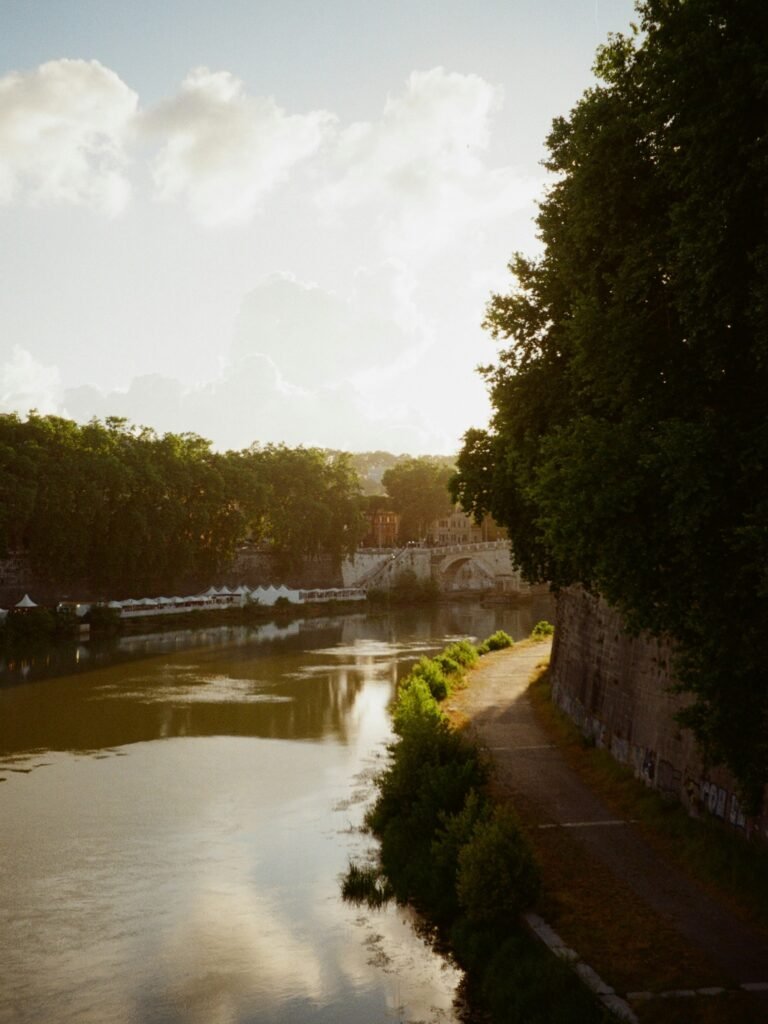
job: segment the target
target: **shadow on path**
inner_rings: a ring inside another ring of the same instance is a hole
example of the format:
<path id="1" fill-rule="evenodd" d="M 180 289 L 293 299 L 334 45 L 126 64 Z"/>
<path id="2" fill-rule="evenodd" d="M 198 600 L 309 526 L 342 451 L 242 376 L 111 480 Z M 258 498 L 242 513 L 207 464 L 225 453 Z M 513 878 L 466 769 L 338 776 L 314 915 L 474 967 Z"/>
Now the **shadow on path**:
<path id="1" fill-rule="evenodd" d="M 768 983 L 768 944 L 765 937 L 735 915 L 653 849 L 631 823 L 618 820 L 601 799 L 576 776 L 549 735 L 540 727 L 526 693 L 530 680 L 549 656 L 551 641 L 526 642 L 511 649 L 485 656 L 468 677 L 468 687 L 453 694 L 449 710 L 456 720 L 464 719 L 493 759 L 497 786 L 508 793 L 530 829 L 565 833 L 579 847 L 579 861 L 591 877 L 584 879 L 584 889 L 594 889 L 596 897 L 608 880 L 628 889 L 660 918 L 664 926 L 672 929 L 692 951 L 699 952 L 717 976 L 708 983 L 741 986 Z M 641 989 L 656 989 L 658 977 L 636 978 Z M 614 914 L 621 915 L 624 908 L 617 904 Z M 593 964 L 600 974 L 603 964 Z"/>

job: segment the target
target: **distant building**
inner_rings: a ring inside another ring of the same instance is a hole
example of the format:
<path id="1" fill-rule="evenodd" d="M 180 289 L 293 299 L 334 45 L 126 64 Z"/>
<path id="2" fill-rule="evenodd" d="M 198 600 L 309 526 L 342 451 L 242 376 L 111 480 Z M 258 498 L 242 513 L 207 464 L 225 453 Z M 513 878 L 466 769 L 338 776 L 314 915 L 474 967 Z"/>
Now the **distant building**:
<path id="1" fill-rule="evenodd" d="M 365 513 L 367 524 L 367 531 L 361 542 L 361 547 L 368 548 L 385 548 L 397 546 L 400 517 L 389 505 L 389 499 L 377 496 L 373 499 L 369 499 L 369 505 Z"/>
<path id="2" fill-rule="evenodd" d="M 503 540 L 507 538 L 506 530 L 496 524 L 492 518 L 487 515 L 479 525 L 475 522 L 474 518 L 456 508 L 449 516 L 433 521 L 428 530 L 428 543 L 435 546 L 442 546 Z"/>
<path id="3" fill-rule="evenodd" d="M 455 508 L 449 515 L 433 521 L 427 528 L 425 542 L 429 546 L 445 546 L 470 543 L 487 542 L 507 539 L 506 530 L 495 523 L 491 517 L 487 517 L 478 526 L 474 518 Z M 403 544 L 399 537 L 400 515 L 392 509 L 390 499 L 382 496 L 372 496 L 367 499 L 368 504 L 365 513 L 367 524 L 367 531 L 360 544 L 361 548 L 383 548 L 396 547 Z"/>

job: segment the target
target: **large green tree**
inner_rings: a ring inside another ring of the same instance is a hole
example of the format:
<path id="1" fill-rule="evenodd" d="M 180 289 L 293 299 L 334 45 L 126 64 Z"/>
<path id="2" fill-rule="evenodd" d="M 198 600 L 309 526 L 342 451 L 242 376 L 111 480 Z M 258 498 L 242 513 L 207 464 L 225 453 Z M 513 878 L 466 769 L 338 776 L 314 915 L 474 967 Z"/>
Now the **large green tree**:
<path id="1" fill-rule="evenodd" d="M 325 554 L 337 560 L 354 552 L 366 530 L 358 477 L 351 464 L 351 456 L 346 453 L 325 451 L 317 448 L 289 448 L 283 445 L 268 445 L 264 447 L 255 446 L 240 455 L 243 463 L 265 487 L 265 495 L 257 515 L 250 518 L 251 537 L 269 547 L 278 557 L 282 568 L 288 573 L 305 559 Z"/>
<path id="2" fill-rule="evenodd" d="M 191 578 L 212 578 L 229 564 L 237 547 L 248 535 L 270 546 L 280 557 L 283 569 L 290 570 L 307 558 L 324 553 L 338 560 L 355 549 L 364 531 L 358 479 L 347 454 L 278 446 L 223 453 L 212 452 L 210 442 L 192 433 L 158 435 L 149 428 L 135 428 L 119 417 L 82 426 L 61 417 L 30 415 L 26 422 L 14 415 L 0 415 L 0 556 L 12 551 L 25 551 L 38 573 L 69 587 L 86 581 L 105 596 L 159 592 Z"/>
<path id="3" fill-rule="evenodd" d="M 453 503 L 448 487 L 455 468 L 448 460 L 424 456 L 423 457 L 402 459 L 383 473 L 382 483 L 400 517 L 399 537 L 401 541 L 419 540 L 424 538 L 431 522 L 450 513 Z"/>
<path id="4" fill-rule="evenodd" d="M 599 51 L 595 68 L 601 83 L 585 94 L 568 117 L 555 121 L 548 142 L 551 183 L 537 218 L 544 253 L 537 259 L 513 258 L 513 290 L 490 300 L 485 324 L 495 337 L 511 342 L 485 371 L 495 411 L 490 428 L 467 433 L 453 490 L 468 511 L 491 514 L 509 529 L 517 559 L 529 577 L 562 585 L 580 581 L 621 608 L 631 626 L 673 637 L 679 678 L 695 699 L 684 721 L 694 729 L 708 756 L 731 766 L 754 806 L 768 777 L 768 673 L 763 662 L 768 623 L 768 62 L 768 5 L 762 0 L 650 0 L 638 4 L 639 26 L 630 36 L 615 36 Z"/>

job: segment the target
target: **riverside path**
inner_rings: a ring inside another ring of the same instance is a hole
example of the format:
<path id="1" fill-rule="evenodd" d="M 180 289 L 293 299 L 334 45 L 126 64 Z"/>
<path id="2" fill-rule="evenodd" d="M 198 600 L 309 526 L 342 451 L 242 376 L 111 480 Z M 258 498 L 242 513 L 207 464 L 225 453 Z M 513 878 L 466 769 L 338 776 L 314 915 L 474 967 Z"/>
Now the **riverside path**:
<path id="1" fill-rule="evenodd" d="M 768 1021 L 768 937 L 676 867 L 642 835 L 639 826 L 618 817 L 570 767 L 562 751 L 542 724 L 528 696 L 528 683 L 548 663 L 551 641 L 525 641 L 508 650 L 487 654 L 468 675 L 466 687 L 453 693 L 447 709 L 455 724 L 466 724 L 492 757 L 495 787 L 501 799 L 509 799 L 523 821 L 542 868 L 545 895 L 542 913 L 580 972 L 604 980 L 606 990 L 624 998 L 631 1009 L 626 1019 L 656 1020 L 652 1005 L 684 998 L 688 1010 L 680 1020 L 730 1020 L 725 1004 L 736 1001 L 747 1014 L 732 1019 Z M 708 1003 L 700 1019 L 696 1007 Z M 548 903 L 546 892 L 556 893 Z"/>

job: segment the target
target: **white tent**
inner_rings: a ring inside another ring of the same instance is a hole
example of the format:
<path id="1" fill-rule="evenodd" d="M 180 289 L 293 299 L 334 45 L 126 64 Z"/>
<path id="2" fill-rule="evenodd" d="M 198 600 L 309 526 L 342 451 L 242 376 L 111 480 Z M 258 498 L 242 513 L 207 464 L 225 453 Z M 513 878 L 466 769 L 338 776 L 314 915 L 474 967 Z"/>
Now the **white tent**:
<path id="1" fill-rule="evenodd" d="M 30 598 L 26 592 L 23 597 L 15 606 L 16 608 L 23 609 L 29 609 L 38 607 Z"/>

